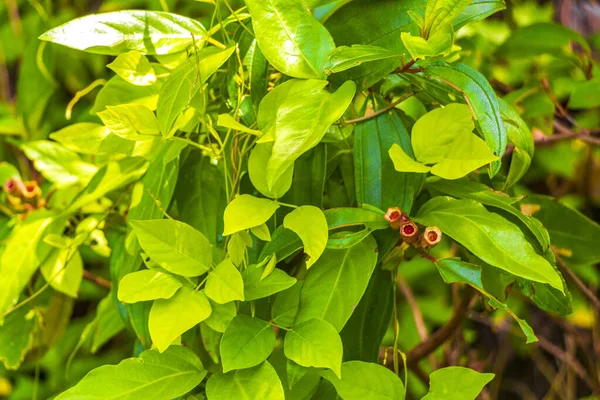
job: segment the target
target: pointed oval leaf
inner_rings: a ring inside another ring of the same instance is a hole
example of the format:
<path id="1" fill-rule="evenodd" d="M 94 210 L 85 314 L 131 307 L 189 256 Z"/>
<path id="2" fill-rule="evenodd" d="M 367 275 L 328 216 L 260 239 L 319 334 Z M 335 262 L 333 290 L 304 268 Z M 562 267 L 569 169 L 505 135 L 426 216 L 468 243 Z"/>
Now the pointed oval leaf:
<path id="1" fill-rule="evenodd" d="M 138 399 L 157 400 L 176 398 L 183 395 L 198 385 L 206 375 L 203 365 L 196 355 L 190 349 L 179 346 L 173 346 L 162 353 L 154 349 L 144 351 L 138 358 L 129 358 L 122 361 L 117 365 L 105 365 L 97 368 L 88 373 L 77 385 L 56 397 L 57 400 L 80 400 L 84 398 L 99 400 L 134 400 Z"/>
<path id="2" fill-rule="evenodd" d="M 231 202 L 230 202 L 225 210 L 224 217 L 224 228 L 223 237 L 233 233 L 258 226 L 268 221 L 279 207 L 277 203 L 271 200 L 258 198 L 247 194 L 244 194 L 237 197 Z"/>
<path id="3" fill-rule="evenodd" d="M 227 373 L 218 372 L 212 375 L 206 384 L 206 393 L 208 400 L 229 400 L 233 399 L 248 400 L 285 400 L 283 387 L 279 378 L 274 368 L 268 362 L 264 362 L 256 367 L 234 371 Z"/>
<path id="4" fill-rule="evenodd" d="M 170 298 L 183 286 L 181 282 L 173 276 L 156 270 L 142 270 L 125 275 L 119 283 L 118 290 L 118 299 L 123 302 L 128 303 L 133 303 L 158 299 L 166 299 Z"/>
<path id="5" fill-rule="evenodd" d="M 296 317 L 296 324 L 314 318 L 320 318 L 332 324 L 339 332 L 350 317 L 367 287 L 369 280 L 377 261 L 377 245 L 373 237 L 368 237 L 351 248 L 340 250 L 327 249 L 318 261 L 308 272 L 302 288 L 298 313 Z"/>
<path id="6" fill-rule="evenodd" d="M 486 384 L 487 384 L 493 379 L 495 375 L 490 373 L 480 373 L 471 369 L 457 366 L 453 366 L 436 370 L 430 374 L 430 388 L 428 393 L 422 400 L 475 400 Z"/>
<path id="7" fill-rule="evenodd" d="M 330 126 L 341 117 L 351 103 L 357 87 L 351 80 L 343 84 L 335 93 L 331 94 L 323 90 L 305 93 L 295 98 L 289 99 L 278 108 L 275 126 L 275 140 L 270 158 L 267 165 L 267 183 L 269 188 L 273 188 L 275 182 L 293 163 L 301 155 L 317 145 L 321 140 Z"/>
<path id="8" fill-rule="evenodd" d="M 295 209 L 284 218 L 283 225 L 284 227 L 293 231 L 300 237 L 304 245 L 304 251 L 309 257 L 306 261 L 307 270 L 317 261 L 325 249 L 327 243 L 328 233 L 327 221 L 321 209 L 313 206 L 301 206 Z"/>
<path id="9" fill-rule="evenodd" d="M 244 283 L 242 279 L 242 275 L 230 259 L 225 259 L 212 271 L 210 271 L 205 288 L 206 295 L 211 299 L 220 304 L 224 304 L 236 300 L 244 300 Z"/>
<path id="10" fill-rule="evenodd" d="M 245 315 L 238 315 L 230 323 L 224 333 L 220 345 L 220 353 L 224 373 L 236 369 L 241 369 L 253 367 L 261 363 L 266 360 L 274 349 L 276 337 L 272 326 L 263 320 Z"/>
<path id="11" fill-rule="evenodd" d="M 335 328 L 329 323 L 321 319 L 314 318 L 296 325 L 286 333 L 284 344 L 284 353 L 287 358 L 302 366 L 306 367 L 329 368 L 339 377 L 341 377 L 341 370 L 343 351 L 341 338 Z"/>
<path id="12" fill-rule="evenodd" d="M 246 0 L 252 19 L 252 23 L 259 46 L 266 59 L 281 72 L 292 77 L 308 79 L 312 78 L 319 79 L 324 77 L 323 68 L 328 55 L 335 47 L 332 37 L 327 30 L 312 14 L 308 8 L 301 2 L 292 2 L 285 0 Z"/>
<path id="13" fill-rule="evenodd" d="M 116 55 L 133 49 L 145 54 L 170 54 L 182 51 L 193 42 L 193 38 L 200 41 L 206 34 L 206 30 L 203 25 L 195 20 L 178 15 L 166 12 L 134 10 L 121 11 L 89 15 L 72 20 L 48 31 L 40 36 L 41 40 L 52 42 L 75 49 L 97 54 Z"/>
<path id="14" fill-rule="evenodd" d="M 135 50 L 119 55 L 113 62 L 107 65 L 107 67 L 115 72 L 115 73 L 128 82 L 137 86 L 149 86 L 156 82 L 156 75 L 154 69 L 146 57 L 140 52 Z"/>
<path id="15" fill-rule="evenodd" d="M 149 315 L 148 326 L 153 343 L 157 348 L 161 352 L 165 351 L 172 343 L 175 339 L 196 325 L 209 317 L 212 311 L 209 301 L 204 293 L 187 287 L 182 287 L 174 296 L 169 299 L 159 299 L 154 301 Z"/>
<path id="16" fill-rule="evenodd" d="M 157 106 L 157 115 L 160 126 L 160 130 L 165 137 L 169 137 L 173 135 L 178 127 L 176 125 L 177 120 L 181 114 L 188 108 L 192 99 L 201 89 L 210 76 L 217 71 L 220 66 L 231 56 L 235 50 L 235 45 L 223 50 L 213 47 L 209 47 L 201 50 L 198 54 L 198 61 L 194 58 L 187 59 L 171 73 L 160 89 Z"/>
<path id="17" fill-rule="evenodd" d="M 249 266 L 243 273 L 245 301 L 249 301 L 270 296 L 271 295 L 280 292 L 289 288 L 297 282 L 296 278 L 291 277 L 285 272 L 280 269 L 276 268 L 267 276 L 263 278 L 263 269 L 258 266 Z"/>
<path id="18" fill-rule="evenodd" d="M 370 363 L 359 361 L 351 361 L 342 363 L 341 374 L 341 379 L 337 377 L 329 371 L 322 373 L 323 377 L 331 382 L 335 387 L 337 392 L 342 399 L 347 400 L 404 400 L 405 396 L 404 386 L 399 377 L 385 367 L 375 363 Z"/>
<path id="19" fill-rule="evenodd" d="M 209 241 L 199 232 L 190 226 L 182 222 L 169 219 L 161 219 L 157 220 L 129 221 L 143 250 L 162 267 L 168 271 L 179 275 L 191 277 L 201 275 L 208 270 L 212 262 L 212 250 Z"/>
<path id="20" fill-rule="evenodd" d="M 431 199 L 420 210 L 415 220 L 425 225 L 439 227 L 441 231 L 464 246 L 479 258 L 491 265 L 518 276 L 538 282 L 547 283 L 563 292 L 563 283 L 557 272 L 546 259 L 537 254 L 522 232 L 518 227 L 499 215 L 487 211 L 484 206 L 473 200 L 459 200 L 441 196 Z"/>

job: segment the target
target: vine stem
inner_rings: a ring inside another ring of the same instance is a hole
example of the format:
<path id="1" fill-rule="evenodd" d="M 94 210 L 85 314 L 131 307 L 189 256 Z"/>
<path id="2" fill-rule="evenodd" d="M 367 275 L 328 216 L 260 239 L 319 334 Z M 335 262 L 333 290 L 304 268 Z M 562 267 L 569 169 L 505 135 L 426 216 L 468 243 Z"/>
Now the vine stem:
<path id="1" fill-rule="evenodd" d="M 382 109 L 376 111 L 371 114 L 361 117 L 349 120 L 343 121 L 341 124 L 345 125 L 352 124 L 368 120 L 374 118 L 391 110 L 397 105 L 402 102 L 414 95 L 414 93 L 407 93 L 402 96 L 398 99 Z"/>
<path id="2" fill-rule="evenodd" d="M 427 340 L 422 342 L 407 353 L 407 366 L 410 368 L 416 365 L 422 359 L 430 354 L 447 340 L 460 325 L 463 319 L 467 314 L 471 300 L 474 294 L 474 290 L 470 287 L 466 285 L 460 304 L 456 307 L 450 320 L 443 326 L 432 334 Z M 393 363 L 388 360 L 385 366 L 390 369 L 394 367 Z"/>
<path id="3" fill-rule="evenodd" d="M 86 280 L 96 284 L 100 286 L 110 290 L 111 288 L 111 282 L 99 276 L 98 276 L 87 270 L 83 270 L 83 278 Z"/>

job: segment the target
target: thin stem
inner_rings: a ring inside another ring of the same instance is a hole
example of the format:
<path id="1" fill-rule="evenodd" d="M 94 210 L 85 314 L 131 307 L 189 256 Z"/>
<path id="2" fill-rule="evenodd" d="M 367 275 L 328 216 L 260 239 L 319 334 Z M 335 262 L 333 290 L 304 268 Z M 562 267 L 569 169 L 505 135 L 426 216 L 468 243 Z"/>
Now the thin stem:
<path id="1" fill-rule="evenodd" d="M 600 300 L 596 296 L 579 278 L 567 265 L 557 253 L 553 247 L 552 249 L 556 258 L 557 263 L 561 269 L 565 274 L 578 288 L 590 301 L 593 307 L 600 313 Z"/>
<path id="2" fill-rule="evenodd" d="M 105 288 L 110 290 L 111 288 L 111 282 L 87 270 L 83 270 L 83 279 L 84 279 Z"/>
<path id="3" fill-rule="evenodd" d="M 168 139 L 173 140 L 175 140 L 183 142 L 187 144 L 195 147 L 199 149 L 207 152 L 213 154 L 213 153 L 212 149 L 197 143 L 191 140 L 175 136 L 173 136 Z"/>
<path id="4" fill-rule="evenodd" d="M 380 110 L 376 111 L 371 114 L 361 117 L 349 120 L 344 121 L 340 124 L 348 125 L 346 124 L 352 124 L 368 120 L 374 118 L 391 110 L 397 105 L 402 102 L 414 95 L 414 93 L 407 93 L 389 105 Z"/>
<path id="5" fill-rule="evenodd" d="M 278 204 L 278 205 L 292 208 L 298 208 L 298 206 L 293 204 L 285 203 L 278 201 L 275 202 Z"/>

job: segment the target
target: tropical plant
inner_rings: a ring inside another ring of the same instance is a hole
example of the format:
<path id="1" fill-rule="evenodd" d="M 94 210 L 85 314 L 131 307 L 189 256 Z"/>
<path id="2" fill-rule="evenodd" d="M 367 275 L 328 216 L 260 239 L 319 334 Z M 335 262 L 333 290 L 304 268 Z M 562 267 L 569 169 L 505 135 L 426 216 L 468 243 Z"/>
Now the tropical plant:
<path id="1" fill-rule="evenodd" d="M 511 398 L 511 391 L 531 391 L 541 398 L 600 395 L 598 368 L 600 227 L 591 219 L 600 205 L 600 95 L 599 68 L 592 55 L 599 36 L 589 38 L 553 21 L 554 7 L 525 0 L 507 5 L 501 0 L 337 0 L 61 1 L 9 0 L 0 4 L 0 97 L 1 166 L 0 237 L 0 397 L 74 399 L 257 399 L 440 399 Z M 541 384 L 526 373 L 532 369 L 546 377 Z M 508 364 L 524 366 L 510 375 Z"/>

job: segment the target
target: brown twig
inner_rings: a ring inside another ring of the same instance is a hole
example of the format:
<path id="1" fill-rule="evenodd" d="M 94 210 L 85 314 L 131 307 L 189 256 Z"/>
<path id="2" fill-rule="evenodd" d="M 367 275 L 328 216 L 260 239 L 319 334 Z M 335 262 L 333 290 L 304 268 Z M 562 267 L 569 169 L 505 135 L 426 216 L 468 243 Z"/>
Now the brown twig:
<path id="1" fill-rule="evenodd" d="M 110 290 L 111 288 L 111 282 L 110 282 L 103 278 L 94 274 L 89 271 L 85 270 L 83 270 L 83 278 L 86 280 L 96 284 Z"/>
<path id="2" fill-rule="evenodd" d="M 421 311 L 417 301 L 411 288 L 402 277 L 398 276 L 396 280 L 397 285 L 407 302 L 412 312 L 415 323 L 420 339 L 424 342 L 429 338 L 429 334 Z M 430 357 L 429 360 L 432 365 L 434 369 L 437 369 L 437 363 L 434 357 Z"/>
<path id="3" fill-rule="evenodd" d="M 424 69 L 420 67 L 414 68 L 411 67 L 416 63 L 416 60 L 410 60 L 410 61 L 395 70 L 394 73 L 416 73 L 424 71 L 422 70 Z"/>
<path id="4" fill-rule="evenodd" d="M 555 358 L 568 365 L 586 384 L 596 394 L 600 394 L 600 384 L 589 377 L 584 367 L 573 357 L 562 349 L 555 345 L 547 339 L 537 334 L 538 342 L 531 345 L 533 346 L 538 346 L 550 354 Z M 476 313 L 469 313 L 468 318 L 472 320 L 494 328 L 497 328 L 492 322 Z M 509 326 L 505 329 L 512 335 L 521 337 L 522 333 L 519 329 L 513 326 Z"/>
<path id="5" fill-rule="evenodd" d="M 345 125 L 352 124 L 368 120 L 374 118 L 391 110 L 397 105 L 402 102 L 414 95 L 414 93 L 407 93 L 402 96 L 398 99 L 387 106 L 368 115 L 361 117 L 344 121 L 341 124 Z"/>
<path id="6" fill-rule="evenodd" d="M 596 296 L 579 278 L 566 264 L 553 248 L 552 250 L 555 254 L 556 260 L 558 265 L 565 274 L 578 288 L 590 301 L 592 305 L 599 314 L 600 312 L 600 300 Z"/>
<path id="7" fill-rule="evenodd" d="M 422 342 L 411 350 L 406 354 L 408 367 L 415 365 L 421 360 L 435 350 L 446 341 L 459 326 L 467 312 L 469 308 L 470 301 L 474 293 L 473 289 L 467 286 L 464 291 L 462 300 L 457 308 L 456 307 L 450 320 L 443 326 L 432 334 L 427 340 Z M 393 361 L 388 359 L 385 366 L 393 370 Z"/>

